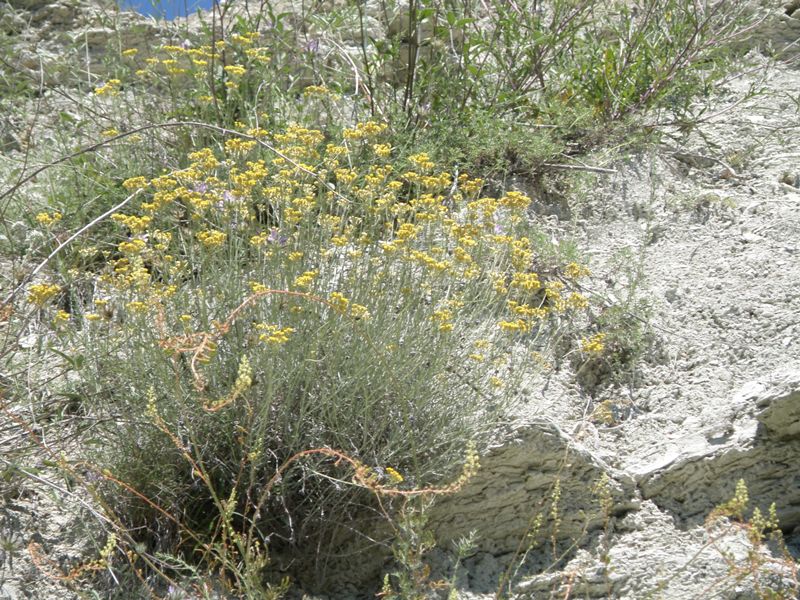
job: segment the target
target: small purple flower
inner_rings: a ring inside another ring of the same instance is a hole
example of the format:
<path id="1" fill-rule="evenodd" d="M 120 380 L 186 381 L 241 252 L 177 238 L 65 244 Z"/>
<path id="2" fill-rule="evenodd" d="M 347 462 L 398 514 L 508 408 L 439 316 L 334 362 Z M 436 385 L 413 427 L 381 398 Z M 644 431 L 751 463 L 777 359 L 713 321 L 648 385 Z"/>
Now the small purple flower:
<path id="1" fill-rule="evenodd" d="M 304 46 L 304 51 L 311 53 L 317 53 L 319 50 L 319 39 L 310 39 Z"/>
<path id="2" fill-rule="evenodd" d="M 281 246 L 284 246 L 288 241 L 288 237 L 280 234 L 279 230 L 275 228 L 272 228 L 268 237 L 267 236 L 267 241 L 271 243 L 276 243 Z"/>
<path id="3" fill-rule="evenodd" d="M 200 183 L 195 183 L 192 188 L 194 192 L 202 193 L 206 193 L 208 190 L 208 185 L 204 182 L 198 182 Z"/>
<path id="4" fill-rule="evenodd" d="M 494 229 L 494 233 L 497 235 L 502 235 L 503 233 L 503 229 L 501 225 L 497 224 L 495 224 Z"/>
<path id="5" fill-rule="evenodd" d="M 222 193 L 222 197 L 218 199 L 214 206 L 218 211 L 226 211 L 226 205 L 234 204 L 240 201 L 239 197 L 230 191 L 226 190 Z"/>

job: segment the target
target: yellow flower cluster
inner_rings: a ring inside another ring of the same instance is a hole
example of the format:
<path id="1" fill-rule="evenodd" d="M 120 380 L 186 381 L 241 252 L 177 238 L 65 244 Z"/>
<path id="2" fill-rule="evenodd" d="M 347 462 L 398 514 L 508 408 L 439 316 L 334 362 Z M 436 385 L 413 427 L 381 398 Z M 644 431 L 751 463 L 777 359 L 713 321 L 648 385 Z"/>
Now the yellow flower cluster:
<path id="1" fill-rule="evenodd" d="M 262 323 L 258 323 L 255 328 L 261 332 L 258 340 L 269 344 L 278 345 L 288 342 L 290 335 L 295 332 L 295 329 L 291 327 L 284 327 L 282 328 L 276 325 Z"/>
<path id="2" fill-rule="evenodd" d="M 306 128 L 296 124 L 290 124 L 287 128 L 284 133 L 276 133 L 273 137 L 276 143 L 284 146 L 284 150 L 291 155 L 291 149 L 298 147 L 302 148 L 304 153 L 311 149 L 313 149 L 320 145 L 324 139 L 324 134 L 320 131 Z"/>
<path id="3" fill-rule="evenodd" d="M 386 467 L 385 471 L 391 485 L 398 485 L 404 481 L 404 477 L 395 469 L 391 467 Z"/>
<path id="4" fill-rule="evenodd" d="M 37 306 L 42 306 L 51 298 L 61 291 L 61 287 L 53 283 L 36 283 L 28 288 L 28 302 Z"/>
<path id="5" fill-rule="evenodd" d="M 221 61 L 221 52 L 227 51 L 227 59 L 237 62 L 223 66 L 224 71 L 237 81 L 248 71 L 248 67 L 255 64 L 267 64 L 270 60 L 268 47 L 253 46 L 260 35 L 256 31 L 231 35 L 229 42 L 219 40 L 213 45 L 205 45 L 198 47 L 192 47 L 188 44 L 180 45 L 165 45 L 160 48 L 161 55 L 166 54 L 166 58 L 149 57 L 144 60 L 144 67 L 134 71 L 137 77 L 162 79 L 165 75 L 170 78 L 190 76 L 205 83 L 207 76 L 207 68 L 212 60 Z M 122 55 L 133 59 L 137 53 L 135 49 L 124 50 Z M 224 84 L 229 88 L 236 88 L 240 84 L 236 81 L 228 81 Z M 213 100 L 209 95 L 208 100 Z"/>
<path id="6" fill-rule="evenodd" d="M 591 275 L 590 270 L 586 267 L 575 262 L 571 262 L 564 267 L 564 274 L 567 278 L 575 280 L 584 277 Z"/>
<path id="7" fill-rule="evenodd" d="M 382 133 L 388 128 L 388 124 L 372 121 L 361 123 L 357 123 L 354 129 L 344 129 L 343 134 L 345 140 L 351 140 L 355 141 L 364 140 L 376 137 Z"/>
<path id="8" fill-rule="evenodd" d="M 387 144 L 373 144 L 372 149 L 376 156 L 380 158 L 388 158 L 391 153 L 391 147 Z"/>
<path id="9" fill-rule="evenodd" d="M 458 179 L 460 186 L 464 193 L 471 195 L 479 193 L 484 184 L 483 180 L 479 178 L 471 179 L 467 174 L 461 174 Z"/>
<path id="10" fill-rule="evenodd" d="M 271 57 L 269 55 L 269 49 L 264 47 L 259 47 L 255 48 L 249 48 L 245 50 L 245 55 L 254 62 L 262 64 L 267 64 L 271 61 Z"/>
<path id="11" fill-rule="evenodd" d="M 419 264 L 424 266 L 429 270 L 440 273 L 448 270 L 452 265 L 451 261 L 444 260 L 440 260 L 422 251 L 416 250 L 411 250 L 408 254 L 408 256 Z"/>
<path id="12" fill-rule="evenodd" d="M 529 206 L 531 201 L 530 198 L 520 192 L 514 191 L 510 191 L 504 196 L 500 198 L 498 202 L 501 206 L 511 210 L 524 211 Z"/>
<path id="13" fill-rule="evenodd" d="M 295 279 L 294 286 L 300 288 L 305 289 L 309 288 L 319 273 L 318 270 L 310 270 L 306 271 Z"/>
<path id="14" fill-rule="evenodd" d="M 58 327 L 70 321 L 70 314 L 63 310 L 58 310 L 55 315 L 53 321 L 54 326 Z"/>
<path id="15" fill-rule="evenodd" d="M 131 191 L 138 189 L 142 189 L 146 187 L 148 183 L 147 179 L 141 176 L 137 176 L 132 178 L 126 179 L 122 184 L 126 190 Z"/>
<path id="16" fill-rule="evenodd" d="M 586 309 L 589 305 L 589 300 L 584 295 L 577 292 L 572 292 L 567 299 L 566 302 L 567 307 L 576 310 L 581 310 Z"/>
<path id="17" fill-rule="evenodd" d="M 148 306 L 145 302 L 139 301 L 132 301 L 126 304 L 127 310 L 134 314 L 140 314 L 144 313 L 148 311 Z"/>
<path id="18" fill-rule="evenodd" d="M 240 138 L 232 138 L 225 141 L 225 149 L 227 153 L 232 154 L 242 153 L 243 154 L 248 152 L 254 148 L 257 144 L 257 142 L 253 140 L 247 140 Z"/>
<path id="19" fill-rule="evenodd" d="M 344 295 L 339 292 L 333 292 L 328 296 L 328 301 L 334 310 L 342 314 L 349 313 L 354 319 L 369 319 L 371 316 L 366 306 L 350 302 Z"/>
<path id="20" fill-rule="evenodd" d="M 109 284 L 121 291 L 133 288 L 145 290 L 150 284 L 150 272 L 145 266 L 141 256 L 130 254 L 129 256 L 110 262 L 113 272 L 104 274 L 100 277 L 100 281 L 105 284 Z"/>
<path id="21" fill-rule="evenodd" d="M 510 288 L 514 289 L 514 288 L 528 292 L 533 292 L 539 290 L 541 286 L 541 283 L 537 274 L 536 273 L 518 272 L 512 273 L 511 281 L 509 285 Z"/>
<path id="22" fill-rule="evenodd" d="M 260 35 L 257 31 L 253 31 L 249 32 L 245 32 L 240 34 L 233 34 L 231 37 L 231 42 L 240 44 L 244 46 L 249 46 L 255 43 Z"/>
<path id="23" fill-rule="evenodd" d="M 202 244 L 208 248 L 216 248 L 224 244 L 228 236 L 223 232 L 215 230 L 206 230 L 197 233 L 197 238 Z"/>
<path id="24" fill-rule="evenodd" d="M 423 171 L 427 171 L 434 168 L 435 164 L 431 161 L 429 156 L 426 152 L 413 155 L 409 156 L 409 160 L 412 164 L 416 168 Z"/>
<path id="25" fill-rule="evenodd" d="M 191 162 L 190 169 L 196 169 L 201 174 L 210 173 L 218 167 L 220 163 L 210 148 L 203 148 L 199 150 L 191 153 L 187 156 Z"/>
<path id="26" fill-rule="evenodd" d="M 240 65 L 228 65 L 224 67 L 225 72 L 234 77 L 239 77 L 243 76 L 246 72 L 246 68 Z"/>
<path id="27" fill-rule="evenodd" d="M 507 300 L 507 306 L 510 312 L 516 315 L 519 315 L 524 318 L 531 319 L 542 319 L 547 316 L 548 310 L 543 307 L 534 307 L 527 304 L 522 304 L 513 300 Z"/>
<path id="28" fill-rule="evenodd" d="M 499 328 L 506 332 L 515 332 L 524 333 L 530 331 L 532 326 L 530 321 L 523 319 L 517 319 L 514 321 L 509 321 L 503 320 L 498 323 Z"/>
<path id="29" fill-rule="evenodd" d="M 94 89 L 94 95 L 101 96 L 106 95 L 115 96 L 119 94 L 119 88 L 122 82 L 118 79 L 110 79 L 103 85 Z"/>
<path id="30" fill-rule="evenodd" d="M 62 219 L 62 215 L 59 211 L 52 212 L 54 213 L 41 212 L 36 215 L 35 220 L 40 224 L 46 227 L 49 227 L 58 222 Z"/>
<path id="31" fill-rule="evenodd" d="M 441 309 L 436 311 L 432 314 L 431 319 L 438 324 L 438 330 L 442 332 L 450 332 L 454 329 L 454 325 L 452 321 L 453 317 L 453 312 L 449 309 Z"/>
<path id="32" fill-rule="evenodd" d="M 604 341 L 606 337 L 606 333 L 598 333 L 586 338 L 581 339 L 581 351 L 586 354 L 595 355 L 601 355 L 605 348 Z"/>
<path id="33" fill-rule="evenodd" d="M 111 219 L 126 226 L 130 231 L 134 235 L 142 233 L 146 230 L 152 221 L 152 216 L 143 216 L 127 215 L 118 213 L 111 216 Z"/>
<path id="34" fill-rule="evenodd" d="M 259 138 L 263 138 L 268 136 L 269 132 L 259 127 L 254 127 L 246 129 L 246 134 L 252 137 Z"/>
<path id="35" fill-rule="evenodd" d="M 337 312 L 344 313 L 346 312 L 350 303 L 348 299 L 344 295 L 339 292 L 332 292 L 329 296 L 328 301 Z"/>
<path id="36" fill-rule="evenodd" d="M 314 97 L 326 97 L 331 95 L 331 91 L 325 86 L 309 85 L 303 90 L 303 94 L 305 98 Z"/>
<path id="37" fill-rule="evenodd" d="M 557 311 L 562 312 L 567 309 L 567 303 L 562 294 L 565 285 L 562 281 L 550 280 L 545 285 L 545 296 L 549 304 Z"/>
<path id="38" fill-rule="evenodd" d="M 140 253 L 145 249 L 147 245 L 144 239 L 136 238 L 131 240 L 125 241 L 118 244 L 118 248 L 120 252 L 126 255 L 135 255 Z"/>

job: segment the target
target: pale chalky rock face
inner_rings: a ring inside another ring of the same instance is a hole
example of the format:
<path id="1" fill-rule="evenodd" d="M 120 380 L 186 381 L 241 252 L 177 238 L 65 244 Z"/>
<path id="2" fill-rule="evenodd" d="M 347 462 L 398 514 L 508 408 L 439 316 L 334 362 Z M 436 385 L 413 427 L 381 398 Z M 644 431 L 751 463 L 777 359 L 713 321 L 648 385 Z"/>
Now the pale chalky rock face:
<path id="1" fill-rule="evenodd" d="M 800 442 L 800 369 L 796 369 L 786 372 L 781 372 L 769 382 L 769 387 L 756 397 L 755 401 L 758 411 L 756 415 L 759 422 L 763 424 L 768 431 L 767 435 L 788 443 L 790 441 Z"/>
<path id="2" fill-rule="evenodd" d="M 26 10 L 29 11 L 34 11 L 40 9 L 45 6 L 51 3 L 51 0 L 8 0 L 8 4 L 13 8 Z"/>
<path id="3" fill-rule="evenodd" d="M 39 81 L 42 77 L 47 85 L 74 85 L 74 81 L 97 82 L 106 76 L 107 63 L 104 59 L 108 51 L 117 52 L 121 49 L 134 48 L 145 50 L 175 39 L 179 33 L 174 23 L 158 23 L 152 19 L 131 11 L 121 11 L 116 3 L 106 0 L 49 0 L 41 2 L 34 0 L 15 0 L 9 4 L 0 4 L 0 30 L 17 36 L 10 42 L 9 64 Z M 74 76 L 77 68 L 85 74 L 81 79 Z"/>
<path id="4" fill-rule="evenodd" d="M 702 521 L 714 507 L 727 501 L 733 494 L 737 481 L 743 479 L 747 482 L 751 497 L 775 502 L 780 525 L 789 531 L 800 524 L 800 472 L 790 466 L 800 464 L 800 369 L 783 369 L 765 380 L 747 383 L 731 400 L 730 404 L 734 411 L 730 420 L 686 438 L 681 451 L 661 456 L 660 463 L 642 465 L 642 470 L 636 474 L 643 496 L 685 521 L 697 523 Z"/>
<path id="5" fill-rule="evenodd" d="M 477 532 L 478 549 L 510 560 L 531 531 L 533 521 L 540 515 L 543 519 L 541 530 L 547 532 L 546 537 L 568 543 L 602 526 L 610 515 L 618 516 L 638 508 L 634 481 L 631 477 L 613 468 L 562 431 L 554 423 L 542 421 L 519 426 L 506 434 L 488 454 L 481 458 L 481 468 L 471 481 L 458 493 L 441 498 L 431 514 L 437 535 L 442 542 L 448 543 L 468 535 L 473 530 Z M 555 501 L 561 522 L 554 527 L 550 514 L 555 494 L 559 496 Z M 607 494 L 608 504 L 601 509 L 600 497 Z"/>
<path id="6" fill-rule="evenodd" d="M 741 46 L 747 48 L 753 48 L 757 47 L 764 48 L 768 47 L 785 58 L 796 57 L 800 51 L 797 45 L 797 40 L 800 35 L 800 13 L 798 9 L 798 2 L 793 1 L 784 4 L 783 10 L 766 13 L 761 23 L 753 29 L 752 34 L 740 42 Z"/>

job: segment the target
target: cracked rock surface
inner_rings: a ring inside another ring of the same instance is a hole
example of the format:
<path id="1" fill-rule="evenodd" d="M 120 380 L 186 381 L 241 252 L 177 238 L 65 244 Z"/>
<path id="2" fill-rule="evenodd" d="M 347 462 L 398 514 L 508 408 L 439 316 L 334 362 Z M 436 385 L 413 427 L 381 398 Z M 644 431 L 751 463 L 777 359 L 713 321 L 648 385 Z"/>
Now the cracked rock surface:
<path id="1" fill-rule="evenodd" d="M 688 137 L 666 137 L 660 149 L 613 163 L 617 174 L 589 180 L 585 195 L 569 207 L 569 219 L 548 218 L 548 223 L 579 238 L 595 275 L 591 291 L 604 298 L 624 298 L 634 276 L 638 294 L 650 308 L 650 345 L 639 364 L 620 380 L 579 382 L 567 366 L 530 386 L 530 402 L 518 412 L 523 423 L 548 416 L 563 432 L 564 453 L 585 457 L 584 468 L 558 472 L 563 489 L 575 489 L 577 502 L 590 498 L 592 476 L 602 471 L 614 486 L 614 506 L 629 508 L 594 530 L 588 526 L 573 552 L 543 569 L 545 550 L 532 561 L 531 574 L 514 588 L 519 598 L 757 598 L 758 583 L 746 575 L 735 583 L 729 574 L 752 558 L 745 528 L 733 522 L 723 526 L 706 520 L 712 511 L 733 496 L 737 481 L 746 480 L 751 506 L 765 512 L 773 502 L 790 551 L 796 547 L 800 520 L 800 268 L 800 155 L 795 148 L 800 72 L 790 65 L 769 63 L 758 54 L 749 55 L 758 68 L 731 81 L 718 92 L 709 120 Z M 442 516 L 444 525 L 462 532 L 478 526 L 501 537 L 510 520 L 494 513 L 506 494 L 521 493 L 526 478 L 515 471 L 517 440 L 511 437 L 508 447 L 493 451 L 474 484 L 454 504 L 475 517 L 472 522 L 458 522 L 458 513 Z M 789 587 L 794 577 L 779 548 L 762 548 L 763 575 L 776 590 Z M 491 540 L 484 549 L 502 563 L 487 579 L 499 580 L 510 548 Z M 530 464 L 542 478 L 555 473 L 546 467 L 548 452 L 532 444 Z M 543 498 L 542 491 L 519 500 L 526 508 Z M 748 98 L 751 84 L 764 92 Z M 492 588 L 472 581 L 473 590 Z"/>

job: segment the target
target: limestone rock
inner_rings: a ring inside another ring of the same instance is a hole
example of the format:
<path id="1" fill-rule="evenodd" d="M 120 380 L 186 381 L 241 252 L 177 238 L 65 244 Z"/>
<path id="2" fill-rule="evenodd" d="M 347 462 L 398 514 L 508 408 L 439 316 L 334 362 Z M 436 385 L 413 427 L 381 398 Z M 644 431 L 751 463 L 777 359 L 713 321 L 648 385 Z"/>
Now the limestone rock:
<path id="1" fill-rule="evenodd" d="M 775 501 L 781 527 L 790 529 L 800 524 L 800 474 L 794 466 L 800 462 L 800 369 L 787 369 L 759 382 L 752 382 L 744 386 L 731 402 L 736 408 L 729 423 L 720 423 L 718 427 L 686 437 L 680 451 L 661 456 L 658 461 L 641 467 L 635 474 L 644 498 L 651 498 L 660 506 L 685 521 L 696 522 L 703 519 L 714 507 L 730 499 L 737 481 L 743 478 L 748 486 L 752 505 L 765 509 Z"/>
<path id="2" fill-rule="evenodd" d="M 651 501 L 644 501 L 640 510 L 616 522 L 606 534 L 599 535 L 573 556 L 562 568 L 525 578 L 514 589 L 515 600 L 537 600 L 541 598 L 573 598 L 631 600 L 646 598 L 661 598 L 667 600 L 679 600 L 701 598 L 706 590 L 726 587 L 730 566 L 723 558 L 723 553 L 730 559 L 744 563 L 752 556 L 759 556 L 769 563 L 770 559 L 762 550 L 751 556 L 753 548 L 743 528 L 727 527 L 725 522 L 712 526 L 683 531 Z M 757 586 L 768 584 L 775 590 L 791 590 L 793 585 L 790 565 L 773 565 L 760 573 L 760 582 L 744 576 L 740 577 L 735 591 L 723 592 L 713 598 L 757 600 Z"/>
<path id="3" fill-rule="evenodd" d="M 0 5 L 0 32 L 9 35 L 18 34 L 23 31 L 26 26 L 26 21 L 22 16 L 20 11 L 13 10 L 10 5 Z"/>
<path id="4" fill-rule="evenodd" d="M 745 39 L 738 44 L 745 48 L 759 47 L 762 51 L 769 49 L 786 54 L 785 58 L 796 55 L 798 51 L 796 42 L 800 34 L 800 20 L 797 11 L 790 5 L 786 10 L 785 14 L 771 14 Z"/>
<path id="5" fill-rule="evenodd" d="M 770 437 L 787 442 L 800 439 L 800 370 L 793 370 L 782 374 L 773 384 L 755 399 L 757 410 L 756 417 L 766 428 Z"/>
<path id="6" fill-rule="evenodd" d="M 547 512 L 556 480 L 560 486 L 559 513 L 565 517 L 554 533 L 558 540 L 572 541 L 601 525 L 604 519 L 595 491 L 598 481 L 605 480 L 612 501 L 611 514 L 621 514 L 638 508 L 634 483 L 631 478 L 613 469 L 574 441 L 554 424 L 547 422 L 528 423 L 513 431 L 481 460 L 481 469 L 462 491 L 450 497 L 444 497 L 435 505 L 431 514 L 431 523 L 439 540 L 443 543 L 465 536 L 471 531 L 476 530 L 480 550 L 497 556 L 514 553 L 529 532 L 532 520 L 541 512 Z"/>
<path id="7" fill-rule="evenodd" d="M 14 8 L 18 8 L 32 11 L 39 9 L 48 4 L 52 0 L 7 0 L 9 5 Z"/>

